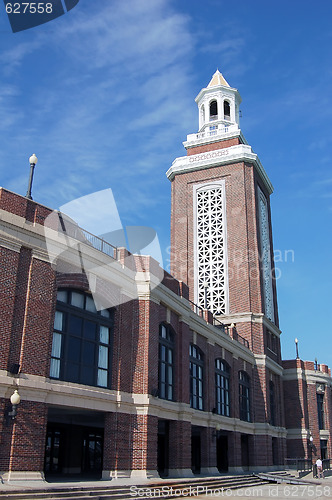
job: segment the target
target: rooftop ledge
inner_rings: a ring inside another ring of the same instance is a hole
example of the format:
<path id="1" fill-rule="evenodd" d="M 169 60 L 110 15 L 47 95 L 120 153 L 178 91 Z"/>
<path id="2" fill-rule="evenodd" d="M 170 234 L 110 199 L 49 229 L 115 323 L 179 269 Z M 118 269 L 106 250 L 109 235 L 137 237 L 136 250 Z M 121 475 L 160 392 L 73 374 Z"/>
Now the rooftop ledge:
<path id="1" fill-rule="evenodd" d="M 244 137 L 240 128 L 236 125 L 232 125 L 218 122 L 217 128 L 213 130 L 206 128 L 205 131 L 187 135 L 187 139 L 183 144 L 185 148 L 189 148 L 195 146 L 206 144 L 220 140 L 225 140 L 230 139 L 236 137 L 240 137 L 243 144 L 248 144 Z"/>
<path id="2" fill-rule="evenodd" d="M 166 173 L 168 179 L 172 181 L 177 174 L 181 174 L 212 167 L 215 166 L 238 162 L 244 162 L 253 164 L 264 183 L 270 195 L 273 191 L 273 186 L 268 176 L 257 155 L 252 151 L 251 146 L 245 144 L 241 144 L 222 149 L 202 153 L 194 155 L 179 157 L 174 160 L 171 166 Z"/>

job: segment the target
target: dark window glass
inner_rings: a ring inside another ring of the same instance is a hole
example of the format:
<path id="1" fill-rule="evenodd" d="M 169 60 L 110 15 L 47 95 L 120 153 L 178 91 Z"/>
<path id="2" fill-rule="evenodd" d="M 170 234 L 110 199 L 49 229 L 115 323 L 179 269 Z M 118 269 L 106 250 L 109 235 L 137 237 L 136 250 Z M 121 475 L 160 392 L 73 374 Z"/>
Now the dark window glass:
<path id="1" fill-rule="evenodd" d="M 210 118 L 214 118 L 216 119 L 218 115 L 218 111 L 217 100 L 216 102 L 215 100 L 210 103 Z"/>
<path id="2" fill-rule="evenodd" d="M 228 101 L 224 101 L 224 119 L 226 120 L 230 120 L 230 105 Z"/>
<path id="3" fill-rule="evenodd" d="M 161 399 L 172 400 L 174 399 L 174 365 L 173 361 L 174 341 L 174 337 L 170 327 L 161 323 L 159 331 L 159 396 Z"/>
<path id="4" fill-rule="evenodd" d="M 216 359 L 215 364 L 215 374 L 216 396 L 216 413 L 222 415 L 226 416 L 230 416 L 230 371 L 229 367 L 227 363 L 220 359 Z"/>
<path id="5" fill-rule="evenodd" d="M 275 389 L 274 385 L 272 381 L 270 381 L 269 387 L 270 407 L 270 424 L 274 426 L 275 424 L 276 426 L 276 417 L 275 412 L 276 414 L 275 401 Z"/>
<path id="6" fill-rule="evenodd" d="M 190 406 L 195 409 L 203 410 L 203 368 L 204 364 L 202 351 L 195 345 L 191 344 L 189 353 L 190 367 Z"/>
<path id="7" fill-rule="evenodd" d="M 324 409 L 324 394 L 318 393 L 317 394 L 317 401 L 318 419 L 319 429 L 322 430 L 326 429 L 325 428 Z"/>
<path id="8" fill-rule="evenodd" d="M 250 381 L 249 377 L 246 372 L 240 370 L 239 375 L 239 397 L 240 415 L 240 419 L 244 421 L 251 421 L 250 414 Z"/>
<path id="9" fill-rule="evenodd" d="M 96 311 L 91 295 L 69 290 L 63 291 L 58 292 L 57 310 L 55 314 L 53 340 L 50 373 L 50 377 L 77 383 L 106 387 L 110 387 L 110 363 L 111 357 L 110 352 L 113 322 L 113 315 L 111 310 Z"/>

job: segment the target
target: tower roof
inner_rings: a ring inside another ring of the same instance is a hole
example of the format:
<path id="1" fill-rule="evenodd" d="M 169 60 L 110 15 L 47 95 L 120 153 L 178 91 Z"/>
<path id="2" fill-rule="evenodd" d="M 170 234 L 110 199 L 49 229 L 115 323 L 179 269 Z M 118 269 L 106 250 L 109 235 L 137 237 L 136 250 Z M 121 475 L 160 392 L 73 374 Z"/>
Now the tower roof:
<path id="1" fill-rule="evenodd" d="M 231 87 L 230 86 L 218 69 L 217 69 L 208 85 L 208 87 L 218 86 L 219 85 L 223 85 L 229 87 Z"/>

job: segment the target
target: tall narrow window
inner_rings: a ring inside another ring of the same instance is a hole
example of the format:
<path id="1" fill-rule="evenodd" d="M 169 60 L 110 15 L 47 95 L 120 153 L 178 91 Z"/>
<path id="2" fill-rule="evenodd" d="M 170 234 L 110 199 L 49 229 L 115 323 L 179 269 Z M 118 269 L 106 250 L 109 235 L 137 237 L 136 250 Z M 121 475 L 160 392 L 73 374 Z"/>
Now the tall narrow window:
<path id="1" fill-rule="evenodd" d="M 216 413 L 222 415 L 230 417 L 230 371 L 229 367 L 227 363 L 220 359 L 216 359 L 215 364 L 215 373 L 216 395 Z"/>
<path id="2" fill-rule="evenodd" d="M 172 333 L 169 326 L 162 324 L 159 330 L 159 397 L 168 400 L 173 400 L 174 396 L 174 341 Z"/>
<path id="3" fill-rule="evenodd" d="M 240 418 L 241 420 L 250 422 L 251 419 L 250 414 L 250 379 L 246 372 L 240 370 L 239 375 L 239 396 Z"/>
<path id="4" fill-rule="evenodd" d="M 93 299 L 89 294 L 73 290 L 59 290 L 55 315 L 50 370 L 50 377 L 62 380 L 93 386 L 110 387 L 111 344 L 113 323 L 113 316 L 112 311 L 108 310 L 97 311 Z"/>
<path id="5" fill-rule="evenodd" d="M 216 100 L 212 100 L 210 104 L 210 120 L 217 120 L 218 118 L 218 107 L 217 102 Z"/>
<path id="6" fill-rule="evenodd" d="M 324 408 L 324 393 L 317 393 L 317 401 L 318 419 L 318 423 L 320 431 L 325 429 Z"/>
<path id="7" fill-rule="evenodd" d="M 274 322 L 274 302 L 273 297 L 272 274 L 271 257 L 270 236 L 268 210 L 268 202 L 262 190 L 258 186 L 259 214 L 260 240 L 261 245 L 260 246 L 261 253 L 260 258 L 262 269 L 263 293 L 265 305 L 265 314 L 270 320 Z"/>
<path id="8" fill-rule="evenodd" d="M 224 119 L 228 121 L 230 120 L 230 105 L 228 101 L 224 101 L 223 105 L 224 107 Z"/>
<path id="9" fill-rule="evenodd" d="M 276 424 L 276 419 L 275 412 L 276 414 L 275 401 L 275 389 L 274 384 L 271 380 L 269 384 L 269 385 L 270 413 L 270 424 L 273 426 L 277 425 Z"/>
<path id="10" fill-rule="evenodd" d="M 226 215 L 225 181 L 215 181 L 217 182 L 198 185 L 194 187 L 195 199 L 194 211 L 196 220 L 195 243 L 195 300 L 199 306 L 209 309 L 215 315 L 228 314 L 228 285 L 227 252 Z"/>
<path id="11" fill-rule="evenodd" d="M 195 409 L 203 410 L 203 368 L 204 364 L 203 359 L 203 354 L 199 348 L 191 343 L 189 352 L 190 368 L 190 406 Z"/>

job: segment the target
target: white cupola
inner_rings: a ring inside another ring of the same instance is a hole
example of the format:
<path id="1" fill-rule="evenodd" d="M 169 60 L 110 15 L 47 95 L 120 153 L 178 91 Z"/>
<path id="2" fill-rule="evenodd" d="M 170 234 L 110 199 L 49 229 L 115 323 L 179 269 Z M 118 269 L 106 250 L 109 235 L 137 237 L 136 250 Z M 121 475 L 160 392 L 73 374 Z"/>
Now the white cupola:
<path id="1" fill-rule="evenodd" d="M 202 89 L 195 100 L 198 106 L 199 112 L 199 132 L 203 132 L 209 130 L 218 130 L 233 125 L 239 126 L 239 107 L 241 102 L 241 98 L 237 89 L 230 87 L 228 83 L 218 69 L 213 76 L 207 87 Z"/>

